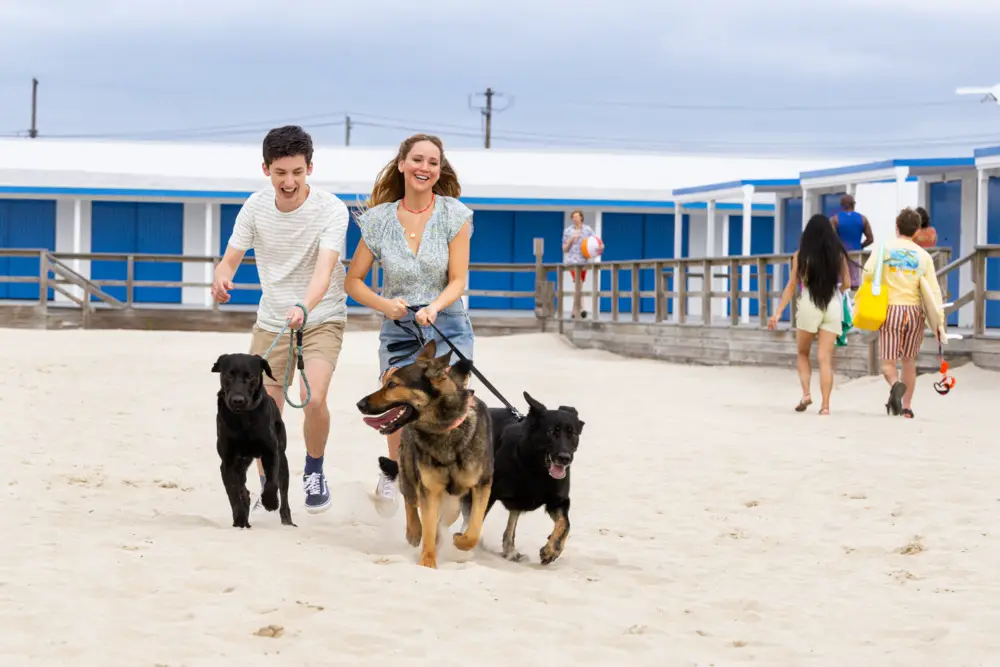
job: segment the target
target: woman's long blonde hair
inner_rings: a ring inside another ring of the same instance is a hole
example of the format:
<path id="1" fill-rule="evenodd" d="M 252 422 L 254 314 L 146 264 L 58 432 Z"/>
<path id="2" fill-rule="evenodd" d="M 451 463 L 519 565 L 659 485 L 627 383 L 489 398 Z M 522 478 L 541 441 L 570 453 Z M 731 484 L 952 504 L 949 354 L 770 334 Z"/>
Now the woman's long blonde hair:
<path id="1" fill-rule="evenodd" d="M 438 195 L 458 198 L 462 192 L 457 174 L 445 156 L 443 143 L 437 136 L 425 134 L 415 134 L 402 141 L 397 154 L 383 167 L 375 181 L 371 194 L 361 206 L 362 211 L 381 204 L 402 199 L 405 193 L 404 175 L 398 169 L 399 163 L 406 159 L 415 144 L 422 141 L 429 141 L 437 147 L 441 154 L 439 178 L 432 191 Z"/>

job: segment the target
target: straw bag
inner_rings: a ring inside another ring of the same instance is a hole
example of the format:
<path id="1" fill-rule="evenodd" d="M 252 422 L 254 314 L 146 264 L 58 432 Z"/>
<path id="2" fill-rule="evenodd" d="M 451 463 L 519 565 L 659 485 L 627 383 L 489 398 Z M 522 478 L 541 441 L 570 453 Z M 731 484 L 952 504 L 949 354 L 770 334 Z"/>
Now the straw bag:
<path id="1" fill-rule="evenodd" d="M 879 243 L 873 277 L 870 279 L 866 278 L 860 287 L 856 296 L 853 317 L 853 324 L 855 328 L 870 331 L 878 331 L 886 319 L 888 308 L 888 287 L 883 283 L 884 243 Z"/>

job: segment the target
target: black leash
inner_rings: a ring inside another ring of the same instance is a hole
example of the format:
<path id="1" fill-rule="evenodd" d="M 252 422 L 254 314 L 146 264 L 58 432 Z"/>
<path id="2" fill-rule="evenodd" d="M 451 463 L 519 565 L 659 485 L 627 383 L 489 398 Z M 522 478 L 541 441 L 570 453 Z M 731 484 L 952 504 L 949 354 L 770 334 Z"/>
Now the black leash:
<path id="1" fill-rule="evenodd" d="M 447 344 L 460 360 L 469 362 L 472 372 L 506 407 L 518 421 L 524 420 L 524 416 L 483 376 L 471 361 L 467 359 L 461 351 L 452 343 L 450 339 L 439 330 L 434 323 L 430 323 L 431 327 L 443 341 Z M 411 330 L 398 320 L 392 320 L 394 324 L 405 331 L 414 338 L 416 342 L 398 342 L 388 344 L 387 349 L 391 352 L 406 350 L 403 354 L 398 355 L 389 359 L 389 365 L 392 366 L 397 362 L 408 357 L 415 351 L 425 346 L 426 342 L 420 330 L 419 324 L 414 321 L 415 329 Z M 407 308 L 415 314 L 421 307 L 408 305 Z"/>

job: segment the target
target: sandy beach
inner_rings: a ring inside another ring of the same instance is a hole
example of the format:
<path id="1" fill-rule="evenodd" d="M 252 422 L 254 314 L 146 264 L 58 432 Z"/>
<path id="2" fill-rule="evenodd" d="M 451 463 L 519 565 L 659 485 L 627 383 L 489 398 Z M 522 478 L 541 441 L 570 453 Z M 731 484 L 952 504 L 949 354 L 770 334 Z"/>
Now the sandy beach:
<path id="1" fill-rule="evenodd" d="M 572 472 L 572 529 L 563 556 L 549 567 L 539 566 L 537 554 L 552 524 L 543 511 L 521 518 L 517 544 L 531 562 L 510 564 L 498 556 L 506 512 L 498 505 L 487 519 L 482 546 L 467 555 L 445 546 L 436 572 L 422 568 L 403 535 L 403 512 L 382 519 L 371 502 L 384 438 L 363 424 L 354 403 L 377 385 L 376 333 L 348 332 L 329 400 L 333 423 L 325 464 L 335 502 L 328 513 L 312 516 L 302 508 L 301 474 L 304 456 L 301 412 L 286 406 L 293 517 L 299 528 L 281 527 L 277 513 L 255 514 L 250 532 L 233 529 L 215 450 L 215 357 L 247 348 L 248 335 L 210 333 L 1 330 L 0 443 L 0 665 L 157 666 L 234 665 L 505 665 L 654 666 L 664 665 L 995 666 L 1000 660 L 1000 523 L 1000 460 L 995 445 L 1000 376 L 968 366 L 956 370 L 957 388 L 946 398 L 933 393 L 931 375 L 919 379 L 912 421 L 885 416 L 886 386 L 880 378 L 838 379 L 830 418 L 792 412 L 799 393 L 794 370 L 687 367 L 573 349 L 554 334 L 479 339 L 476 354 L 481 371 L 522 410 L 524 389 L 549 405 L 573 404 L 587 424 Z M 277 638 L 257 634 L 270 625 L 282 628 Z M 478 394 L 491 405 L 501 404 L 477 383 Z"/>

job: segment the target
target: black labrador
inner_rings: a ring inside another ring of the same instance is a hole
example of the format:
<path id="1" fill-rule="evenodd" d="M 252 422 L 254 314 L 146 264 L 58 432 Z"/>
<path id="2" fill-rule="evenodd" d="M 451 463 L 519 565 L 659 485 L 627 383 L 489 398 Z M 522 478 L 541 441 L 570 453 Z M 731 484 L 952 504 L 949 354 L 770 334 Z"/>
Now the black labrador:
<path id="1" fill-rule="evenodd" d="M 289 468 L 286 456 L 286 430 L 278 407 L 264 389 L 263 373 L 274 380 L 268 361 L 257 355 L 236 353 L 220 355 L 211 371 L 220 374 L 221 387 L 218 393 L 217 416 L 217 450 L 221 460 L 221 475 L 232 510 L 234 527 L 249 528 L 250 494 L 246 487 L 246 472 L 256 458 L 262 459 L 266 481 L 262 490 L 261 503 L 268 512 L 279 509 L 279 489 L 281 524 L 293 526 L 288 498 Z"/>

